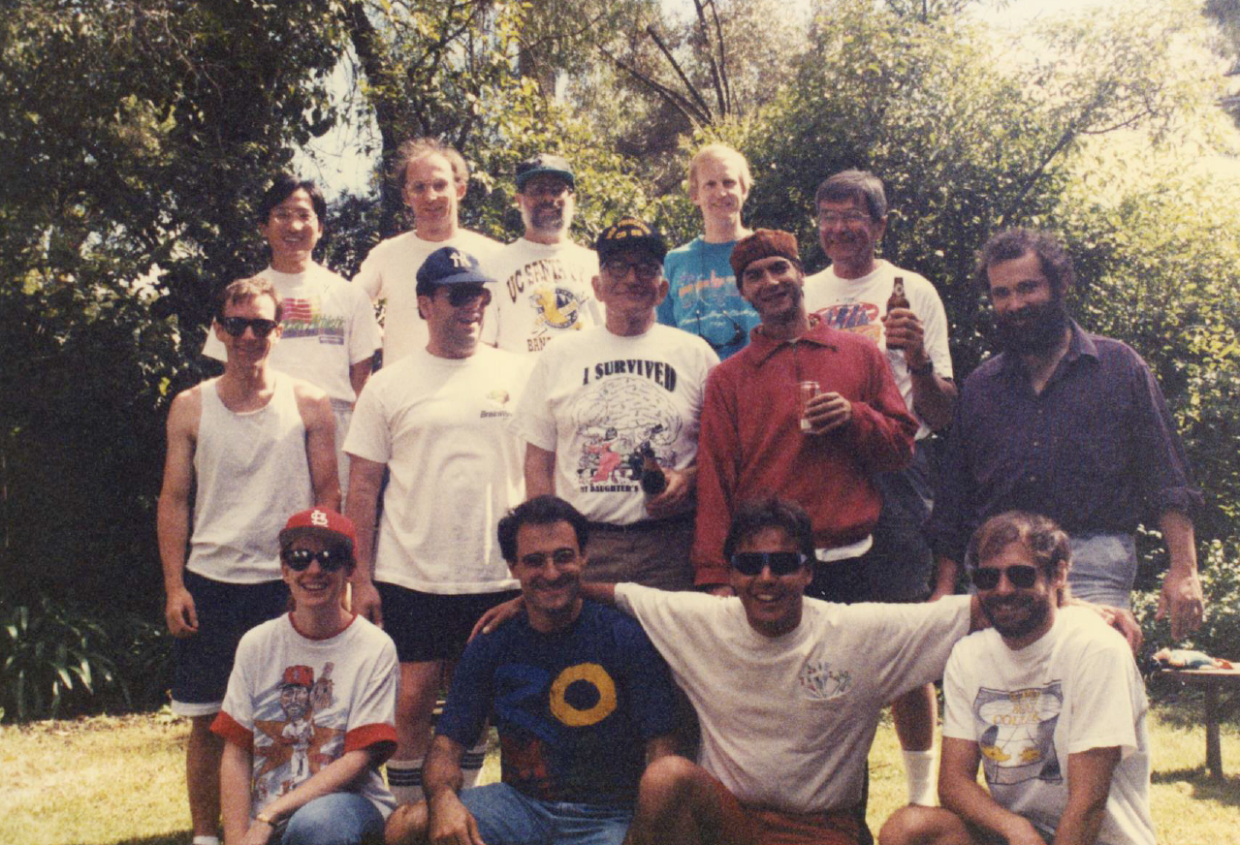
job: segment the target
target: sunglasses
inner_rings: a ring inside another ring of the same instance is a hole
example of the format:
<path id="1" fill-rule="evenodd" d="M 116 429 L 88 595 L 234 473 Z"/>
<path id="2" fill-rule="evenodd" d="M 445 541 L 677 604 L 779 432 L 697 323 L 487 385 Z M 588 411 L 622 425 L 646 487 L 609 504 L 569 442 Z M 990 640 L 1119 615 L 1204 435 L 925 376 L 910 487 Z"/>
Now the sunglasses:
<path id="1" fill-rule="evenodd" d="M 250 319 L 239 317 L 225 317 L 218 321 L 227 333 L 235 338 L 243 335 L 247 327 L 251 329 L 255 337 L 265 338 L 280 324 L 276 321 L 259 318 Z"/>
<path id="2" fill-rule="evenodd" d="M 1010 584 L 1015 588 L 1026 589 L 1033 587 L 1036 582 L 1038 573 L 1037 568 L 1031 565 L 1016 564 L 1003 569 L 992 567 L 979 567 L 972 573 L 972 581 L 978 590 L 993 590 L 998 586 L 1002 577 L 1005 573 Z"/>
<path id="3" fill-rule="evenodd" d="M 448 303 L 453 307 L 460 307 L 469 303 L 478 298 L 482 298 L 484 307 L 491 302 L 491 293 L 486 288 L 462 285 L 449 285 L 447 292 Z"/>
<path id="4" fill-rule="evenodd" d="M 801 568 L 807 560 L 804 554 L 797 552 L 741 552 L 733 555 L 731 559 L 731 566 L 742 574 L 748 576 L 755 576 L 760 574 L 765 566 L 769 568 L 773 576 L 781 576 L 791 574 Z"/>
<path id="5" fill-rule="evenodd" d="M 332 572 L 345 567 L 351 562 L 352 556 L 346 549 L 338 547 L 330 547 L 316 552 L 306 549 L 286 549 L 281 552 L 281 561 L 292 570 L 299 572 L 306 570 L 310 565 L 312 561 L 317 560 L 321 569 L 326 572 Z"/>

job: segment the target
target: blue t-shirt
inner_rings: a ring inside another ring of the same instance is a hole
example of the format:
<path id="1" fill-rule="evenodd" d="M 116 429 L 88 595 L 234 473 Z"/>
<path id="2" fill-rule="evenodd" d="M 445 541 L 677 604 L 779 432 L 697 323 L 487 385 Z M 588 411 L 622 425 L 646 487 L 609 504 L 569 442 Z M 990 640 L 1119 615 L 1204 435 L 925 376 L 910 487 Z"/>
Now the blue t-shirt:
<path id="1" fill-rule="evenodd" d="M 645 741 L 671 732 L 673 727 L 674 689 L 668 669 L 636 621 L 614 609 L 585 601 L 577 620 L 566 630 L 545 635 L 531 628 L 525 615 L 470 643 L 460 660 L 437 732 L 468 748 L 476 741 L 489 714 L 500 734 L 503 782 L 536 799 L 618 807 L 632 806 L 645 764 Z"/>
<path id="2" fill-rule="evenodd" d="M 731 252 L 736 242 L 710 243 L 699 237 L 667 253 L 664 262 L 664 275 L 669 283 L 669 294 L 657 309 L 658 322 L 698 335 L 708 342 L 722 360 L 739 351 L 748 343 L 750 330 L 761 322 L 758 314 L 740 295 L 730 261 Z"/>

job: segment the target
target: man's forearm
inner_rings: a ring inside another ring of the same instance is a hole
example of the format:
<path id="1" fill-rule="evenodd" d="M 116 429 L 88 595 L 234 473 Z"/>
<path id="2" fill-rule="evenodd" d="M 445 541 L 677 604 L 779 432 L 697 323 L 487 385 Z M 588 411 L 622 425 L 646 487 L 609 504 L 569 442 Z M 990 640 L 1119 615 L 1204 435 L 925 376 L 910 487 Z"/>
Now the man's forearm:
<path id="1" fill-rule="evenodd" d="M 1159 516 L 1159 524 L 1170 559 L 1170 566 L 1173 571 L 1180 571 L 1186 574 L 1197 572 L 1197 555 L 1195 541 L 1195 531 L 1193 523 L 1186 513 L 1178 510 L 1165 510 Z"/>
<path id="2" fill-rule="evenodd" d="M 161 496 L 157 506 L 157 538 L 166 593 L 184 588 L 184 571 L 189 528 L 189 510 L 188 501 L 165 494 Z"/>
<path id="3" fill-rule="evenodd" d="M 426 757 L 423 769 L 423 785 L 428 802 L 441 792 L 448 791 L 457 794 L 463 786 L 463 776 L 461 765 L 464 747 L 452 740 L 442 736 L 436 736 Z"/>
<path id="4" fill-rule="evenodd" d="M 1115 767 L 1120 760 L 1121 752 L 1118 747 L 1103 747 L 1069 754 L 1067 764 L 1068 798 L 1064 811 L 1056 827 L 1054 845 L 1094 845 L 1104 819 L 1106 806 Z"/>
<path id="5" fill-rule="evenodd" d="M 599 582 L 581 582 L 580 587 L 580 596 L 594 602 L 611 606 L 617 606 L 615 594 L 615 584 Z"/>
<path id="6" fill-rule="evenodd" d="M 932 369 L 921 373 L 912 372 L 912 393 L 914 410 L 931 430 L 938 431 L 949 425 L 952 420 L 957 390 L 955 383 L 938 375 Z"/>

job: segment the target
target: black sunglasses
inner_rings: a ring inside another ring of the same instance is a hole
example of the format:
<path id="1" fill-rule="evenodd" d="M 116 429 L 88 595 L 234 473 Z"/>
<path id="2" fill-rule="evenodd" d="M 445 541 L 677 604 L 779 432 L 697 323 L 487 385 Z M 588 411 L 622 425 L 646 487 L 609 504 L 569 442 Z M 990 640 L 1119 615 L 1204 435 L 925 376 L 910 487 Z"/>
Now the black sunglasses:
<path id="1" fill-rule="evenodd" d="M 312 561 L 317 560 L 321 569 L 326 572 L 332 572 L 345 567 L 351 562 L 352 556 L 346 549 L 339 547 L 329 547 L 317 552 L 306 549 L 286 549 L 281 552 L 281 561 L 291 569 L 298 572 L 306 570 L 310 565 Z"/>
<path id="2" fill-rule="evenodd" d="M 463 285 L 448 285 L 447 296 L 449 304 L 453 307 L 460 307 L 480 297 L 482 298 L 484 307 L 491 302 L 491 294 L 489 290 L 483 287 L 479 287 Z"/>
<path id="3" fill-rule="evenodd" d="M 280 324 L 276 321 L 259 318 L 250 319 L 239 317 L 226 317 L 219 320 L 220 324 L 229 335 L 236 337 L 242 336 L 248 326 L 256 337 L 265 338 Z"/>
<path id="4" fill-rule="evenodd" d="M 733 555 L 731 559 L 731 565 L 740 573 L 747 576 L 755 576 L 760 574 L 764 567 L 769 567 L 772 575 L 781 576 L 790 574 L 801 568 L 807 560 L 804 554 L 797 552 L 741 552 Z"/>
<path id="5" fill-rule="evenodd" d="M 992 590 L 997 587 L 1004 573 L 1012 586 L 1021 589 L 1027 589 L 1033 587 L 1037 579 L 1038 571 L 1035 566 L 1023 564 L 1016 564 L 1003 569 L 992 567 L 979 567 L 972 573 L 972 581 L 978 590 Z"/>

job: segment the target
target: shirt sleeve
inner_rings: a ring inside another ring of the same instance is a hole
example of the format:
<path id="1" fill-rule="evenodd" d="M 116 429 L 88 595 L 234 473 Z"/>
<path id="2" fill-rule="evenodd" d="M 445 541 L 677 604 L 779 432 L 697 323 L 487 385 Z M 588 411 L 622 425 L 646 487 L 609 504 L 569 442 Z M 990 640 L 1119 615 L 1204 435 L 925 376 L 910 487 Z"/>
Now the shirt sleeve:
<path id="1" fill-rule="evenodd" d="M 1074 681 L 1067 706 L 1071 708 L 1071 726 L 1068 739 L 1068 754 L 1078 753 L 1097 748 L 1119 747 L 1124 758 L 1138 749 L 1136 723 L 1144 714 L 1144 709 L 1138 710 L 1133 705 L 1144 699 L 1144 693 L 1135 695 L 1134 683 L 1141 683 L 1125 642 L 1114 631 L 1102 630 L 1097 637 L 1098 644 L 1072 663 Z"/>
<path id="2" fill-rule="evenodd" d="M 932 284 L 923 278 L 924 285 L 918 285 L 919 296 L 915 311 L 922 323 L 924 332 L 923 341 L 926 350 L 934 364 L 936 373 L 945 378 L 953 378 L 953 370 L 949 344 L 948 325 L 946 312 L 940 297 Z"/>
<path id="3" fill-rule="evenodd" d="M 939 466 L 938 479 L 934 492 L 934 505 L 924 531 L 926 538 L 935 553 L 962 565 L 966 546 L 970 532 L 967 526 L 967 517 L 971 513 L 974 485 L 967 458 L 966 408 L 968 404 L 968 383 L 956 405 L 953 422 L 946 436 L 945 448 Z"/>
<path id="4" fill-rule="evenodd" d="M 1160 388 L 1147 364 L 1133 351 L 1125 347 L 1126 352 L 1134 359 L 1129 401 L 1137 411 L 1135 419 L 1136 454 L 1140 456 L 1140 481 L 1150 519 L 1154 520 L 1166 510 L 1179 510 L 1191 516 L 1204 504 L 1202 494 L 1193 484 L 1186 454 Z"/>
<path id="5" fill-rule="evenodd" d="M 631 619 L 624 619 L 618 633 L 618 654 L 624 657 L 625 683 L 635 715 L 635 720 L 643 740 L 671 734 L 674 728 L 675 700 L 674 687 L 668 667 L 640 626 Z"/>
<path id="6" fill-rule="evenodd" d="M 253 638 L 247 633 L 239 643 L 221 710 L 210 726 L 213 733 L 252 753 L 254 724 L 253 719 L 253 695 L 247 669 L 255 661 Z"/>
<path id="7" fill-rule="evenodd" d="M 967 671 L 962 655 L 964 650 L 962 641 L 953 649 L 946 666 L 943 679 L 944 712 L 942 727 L 942 737 L 976 742 L 977 738 L 975 733 L 972 712 L 972 699 L 967 681 Z"/>
<path id="8" fill-rule="evenodd" d="M 381 270 L 381 244 L 377 244 L 363 261 L 361 266 L 351 283 L 357 285 L 373 303 L 386 295 L 383 284 L 383 278 Z"/>
<path id="9" fill-rule="evenodd" d="M 349 334 L 349 358 L 351 366 L 372 357 L 382 343 L 382 335 L 371 302 L 360 288 L 350 287 L 351 314 Z"/>
<path id="10" fill-rule="evenodd" d="M 364 684 L 359 682 L 348 716 L 344 747 L 345 752 L 379 746 L 380 762 L 389 758 L 396 748 L 395 709 L 399 684 L 399 665 L 394 644 L 386 634 L 382 634 L 381 650 L 373 663 L 373 670 Z"/>
<path id="11" fill-rule="evenodd" d="M 656 308 L 656 318 L 659 323 L 671 327 L 677 327 L 675 312 L 675 300 L 677 296 L 678 272 L 679 260 L 670 252 L 664 259 L 663 274 L 669 285 L 669 290 L 663 301 Z"/>
<path id="12" fill-rule="evenodd" d="M 551 351 L 545 350 L 540 354 L 515 410 L 510 425 L 510 432 L 522 440 L 544 450 L 554 452 L 557 446 L 556 424 L 549 401 L 552 355 L 554 351 L 553 347 Z"/>
<path id="13" fill-rule="evenodd" d="M 386 375 L 390 370 L 386 369 L 369 380 L 358 399 L 343 446 L 345 453 L 379 463 L 387 463 L 391 456 L 391 434 L 380 394 L 387 380 Z"/>
<path id="14" fill-rule="evenodd" d="M 499 639 L 507 635 L 502 627 L 494 632 L 482 635 L 468 644 L 455 670 L 451 687 L 441 716 L 436 725 L 435 732 L 452 740 L 467 748 L 472 747 L 479 737 L 492 708 L 494 689 L 495 656 L 499 650 Z M 522 624 L 514 619 L 509 625 Z"/>
<path id="15" fill-rule="evenodd" d="M 869 651 L 878 685 L 883 692 L 883 700 L 889 701 L 911 690 L 941 678 L 953 646 L 968 634 L 971 614 L 971 596 L 950 596 L 933 603 L 889 605 L 884 607 Z M 875 621 L 873 605 L 860 604 L 843 608 L 844 619 L 854 614 L 872 625 Z"/>

